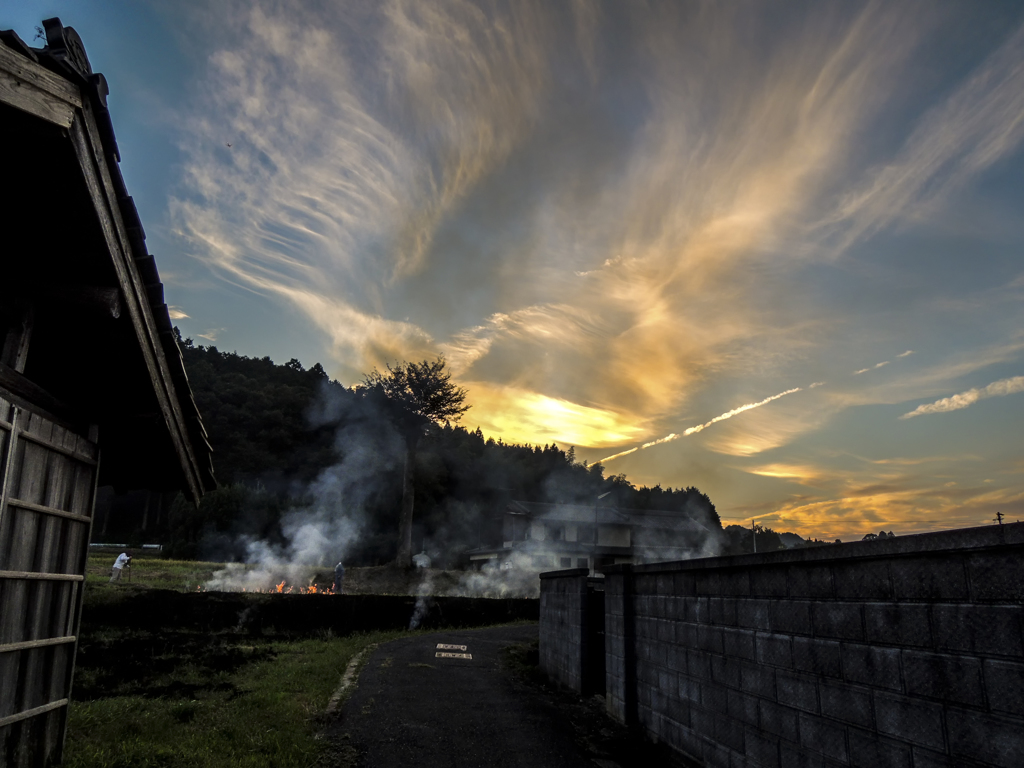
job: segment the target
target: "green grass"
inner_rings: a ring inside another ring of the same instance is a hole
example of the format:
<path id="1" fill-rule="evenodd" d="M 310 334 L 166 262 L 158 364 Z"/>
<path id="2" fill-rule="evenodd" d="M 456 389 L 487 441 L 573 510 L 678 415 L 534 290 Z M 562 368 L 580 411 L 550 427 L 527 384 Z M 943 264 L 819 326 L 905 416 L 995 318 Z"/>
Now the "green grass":
<path id="1" fill-rule="evenodd" d="M 166 589 L 181 591 L 195 591 L 198 586 L 209 580 L 214 572 L 224 567 L 221 563 L 164 559 L 150 552 L 132 550 L 131 582 L 128 582 L 128 572 L 122 573 L 122 579 L 117 586 Z M 106 584 L 109 580 L 111 568 L 119 552 L 99 550 L 89 552 L 86 569 L 86 583 L 92 585 Z"/>
<path id="2" fill-rule="evenodd" d="M 166 589 L 189 592 L 193 591 L 210 580 L 215 572 L 227 567 L 225 563 L 165 559 L 152 551 L 142 550 L 128 550 L 132 557 L 130 580 L 127 571 L 122 574 L 121 581 L 114 585 L 109 585 L 113 590 L 134 588 L 141 589 Z M 120 550 L 100 550 L 89 551 L 86 569 L 86 583 L 93 586 L 108 585 L 112 566 Z M 310 566 L 290 566 L 287 580 L 290 585 L 306 585 L 315 579 L 323 588 L 333 584 L 333 568 Z M 231 567 L 242 569 L 254 569 L 259 566 L 235 564 Z"/>
<path id="3" fill-rule="evenodd" d="M 133 684 L 114 686 L 109 695 L 71 703 L 64 761 L 65 768 L 142 768 L 174 766 L 218 767 L 239 765 L 248 768 L 313 766 L 325 756 L 326 743 L 316 738 L 318 721 L 351 658 L 366 646 L 402 636 L 403 632 L 381 632 L 337 638 L 326 635 L 310 640 L 258 642 L 234 638 L 220 641 L 219 651 L 233 654 L 234 663 L 218 671 L 193 661 L 189 653 L 160 659 L 165 668 L 151 686 L 157 697 Z M 85 689 L 96 696 L 95 673 L 86 666 L 79 669 Z"/>

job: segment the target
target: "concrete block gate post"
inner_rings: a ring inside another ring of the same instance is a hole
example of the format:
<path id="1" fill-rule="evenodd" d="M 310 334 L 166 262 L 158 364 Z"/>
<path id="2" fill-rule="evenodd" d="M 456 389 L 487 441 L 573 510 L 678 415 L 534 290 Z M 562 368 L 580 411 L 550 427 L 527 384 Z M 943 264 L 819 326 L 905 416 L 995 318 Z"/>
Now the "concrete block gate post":
<path id="1" fill-rule="evenodd" d="M 539 661 L 541 669 L 553 680 L 581 694 L 588 689 L 586 680 L 587 580 L 589 571 L 585 568 L 540 573 L 541 592 L 540 597 L 539 649 Z"/>
<path id="2" fill-rule="evenodd" d="M 629 725 L 635 724 L 637 719 L 636 658 L 634 587 L 634 577 L 632 566 L 624 564 L 608 568 L 605 572 L 605 673 L 606 707 L 609 714 L 619 721 Z"/>

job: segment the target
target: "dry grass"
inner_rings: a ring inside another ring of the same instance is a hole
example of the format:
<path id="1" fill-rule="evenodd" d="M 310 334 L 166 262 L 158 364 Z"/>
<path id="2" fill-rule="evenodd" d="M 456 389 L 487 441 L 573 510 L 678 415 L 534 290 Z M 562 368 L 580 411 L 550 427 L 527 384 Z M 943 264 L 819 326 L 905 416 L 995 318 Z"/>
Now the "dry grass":
<path id="1" fill-rule="evenodd" d="M 390 566 L 346 568 L 343 591 L 347 594 L 417 595 L 422 583 L 429 582 L 431 594 L 449 594 L 456 590 L 463 575 L 461 571 L 449 571 L 434 569 L 403 569 Z M 164 559 L 152 551 L 128 549 L 133 558 L 130 573 L 123 573 L 121 582 L 111 589 L 169 589 L 177 591 L 194 591 L 210 580 L 215 572 L 225 567 L 224 563 Z M 293 566 L 290 575 L 271 576 L 268 581 L 286 580 L 293 586 L 307 586 L 314 583 L 327 590 L 333 585 L 333 569 L 328 567 Z M 90 551 L 86 571 L 86 579 L 89 584 L 98 586 L 109 582 L 112 564 L 121 550 L 94 549 Z M 239 566 L 235 568 L 256 569 L 253 565 Z"/>
<path id="2" fill-rule="evenodd" d="M 79 661 L 77 695 L 71 703 L 64 761 L 65 768 L 148 768 L 244 766 L 248 768 L 307 766 L 322 762 L 330 746 L 317 737 L 323 712 L 350 659 L 362 649 L 405 633 L 374 633 L 338 638 L 328 636 L 292 641 L 270 641 L 246 639 L 224 633 L 215 636 L 177 637 L 174 642 L 126 630 L 90 639 L 85 655 Z M 106 656 L 128 657 L 150 654 L 143 669 L 105 663 Z"/>

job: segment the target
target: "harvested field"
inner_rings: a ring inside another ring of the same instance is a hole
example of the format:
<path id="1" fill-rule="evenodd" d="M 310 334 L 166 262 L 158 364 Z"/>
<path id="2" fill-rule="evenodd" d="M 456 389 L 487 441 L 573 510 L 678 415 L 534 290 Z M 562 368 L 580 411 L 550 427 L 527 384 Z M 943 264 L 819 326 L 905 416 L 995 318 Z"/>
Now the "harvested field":
<path id="1" fill-rule="evenodd" d="M 491 597 L 514 596 L 537 597 L 539 588 L 536 577 L 524 579 L 507 587 L 482 583 L 479 572 L 432 569 L 405 569 L 388 566 L 346 568 L 343 593 L 353 595 L 462 595 L 473 594 Z M 215 574 L 227 568 L 242 572 L 255 570 L 256 566 L 249 565 L 163 559 L 153 550 L 129 549 L 94 549 L 90 551 L 87 569 L 87 582 L 99 585 L 108 581 L 112 564 L 120 551 L 127 551 L 133 558 L 130 577 L 126 572 L 118 588 L 166 589 L 189 592 L 195 591 L 212 580 Z M 265 582 L 267 588 L 283 581 L 296 588 L 317 585 L 318 589 L 329 590 L 333 584 L 333 568 L 312 566 L 293 566 L 284 571 L 267 573 Z"/>
<path id="2" fill-rule="evenodd" d="M 93 553 L 90 559 L 64 765 L 73 768 L 108 766 L 268 766 L 325 764 L 327 744 L 316 738 L 322 713 L 349 660 L 367 645 L 405 635 L 415 614 L 421 628 L 466 627 L 538 618 L 538 600 L 414 596 L 406 593 L 421 589 L 423 572 L 351 568 L 346 574 L 346 591 L 388 589 L 399 594 L 272 594 L 196 591 L 196 585 L 220 568 L 220 564 L 162 560 L 146 553 L 134 560 L 132 579 L 113 586 L 106 582 L 115 554 Z M 330 586 L 325 569 L 321 569 L 324 586 Z M 308 576 L 318 584 L 316 568 Z"/>
<path id="3" fill-rule="evenodd" d="M 377 595 L 296 595 L 207 592 L 195 593 L 140 589 L 110 591 L 89 585 L 90 592 L 104 590 L 85 607 L 81 634 L 85 636 L 103 632 L 119 624 L 141 631 L 183 630 L 209 632 L 233 632 L 248 636 L 277 636 L 292 638 L 331 630 L 337 637 L 363 631 L 408 629 L 415 613 L 419 629 L 479 626 L 523 620 L 538 620 L 540 601 L 529 599 L 503 599 Z"/>

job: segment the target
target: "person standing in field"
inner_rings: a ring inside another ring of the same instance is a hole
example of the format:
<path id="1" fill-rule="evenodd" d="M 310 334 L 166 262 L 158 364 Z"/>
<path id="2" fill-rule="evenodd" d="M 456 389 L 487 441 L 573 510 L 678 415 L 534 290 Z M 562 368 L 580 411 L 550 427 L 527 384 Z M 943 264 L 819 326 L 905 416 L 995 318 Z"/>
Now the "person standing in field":
<path id="1" fill-rule="evenodd" d="M 110 583 L 114 583 L 119 582 L 121 577 L 123 568 L 129 565 L 131 557 L 126 553 L 121 553 L 114 562 L 112 569 L 112 574 L 110 579 Z"/>
<path id="2" fill-rule="evenodd" d="M 344 568 L 343 563 L 339 561 L 334 570 L 334 586 L 333 590 L 335 594 L 342 594 L 342 586 L 344 574 Z"/>

